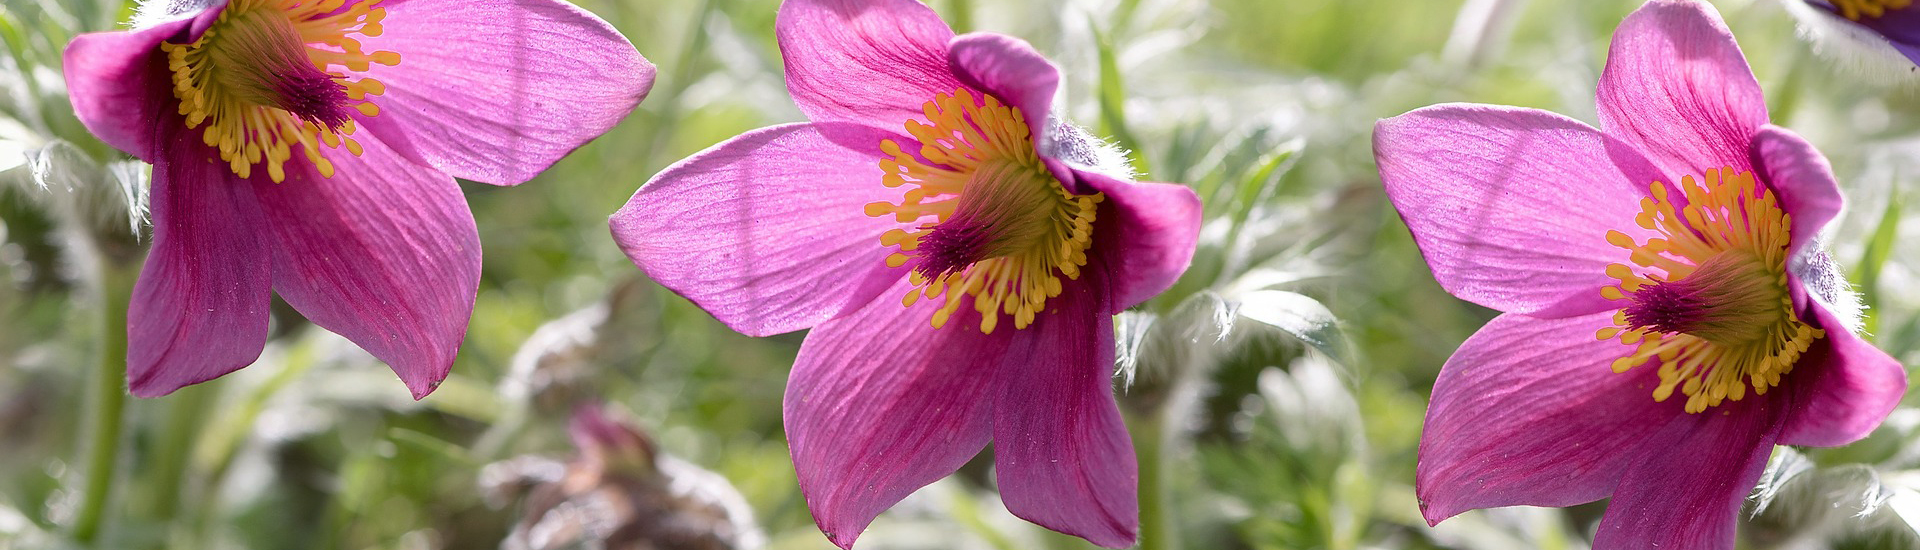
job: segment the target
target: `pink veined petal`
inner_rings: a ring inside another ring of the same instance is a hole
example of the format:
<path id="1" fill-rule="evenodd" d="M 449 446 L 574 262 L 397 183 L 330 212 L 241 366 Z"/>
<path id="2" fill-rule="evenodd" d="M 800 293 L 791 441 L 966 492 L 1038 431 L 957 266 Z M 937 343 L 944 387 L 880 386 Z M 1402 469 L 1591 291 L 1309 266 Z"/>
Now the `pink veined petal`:
<path id="1" fill-rule="evenodd" d="M 216 17 L 220 9 L 210 9 L 202 13 L 131 31 L 90 33 L 75 37 L 63 52 L 63 67 L 69 98 L 78 119 L 96 136 L 111 146 L 149 163 L 161 163 L 159 147 L 175 133 L 186 133 L 184 121 L 174 114 L 178 103 L 171 93 L 172 85 L 166 57 L 158 45 L 170 39 L 183 37 L 201 16 Z"/>
<path id="2" fill-rule="evenodd" d="M 1899 361 L 1848 331 L 1826 308 L 1814 302 L 1810 307 L 1814 323 L 1826 329 L 1826 335 L 1808 351 L 1783 383 L 1794 394 L 1793 407 L 1780 438 L 1780 444 L 1827 447 L 1845 445 L 1863 438 L 1873 431 L 1898 404 L 1907 389 L 1907 372 Z"/>
<path id="3" fill-rule="evenodd" d="M 434 390 L 447 375 L 464 336 L 477 292 L 482 257 L 477 231 L 463 195 L 450 176 L 406 161 L 373 136 L 361 131 L 353 137 L 365 147 L 358 158 L 338 149 L 325 152 L 337 170 L 331 178 L 319 176 L 303 159 L 289 165 L 285 183 L 256 183 L 253 189 L 272 224 L 274 290 L 317 325 L 344 336 L 390 366 L 418 400 Z"/>
<path id="4" fill-rule="evenodd" d="M 952 94 L 963 86 L 948 67 L 947 46 L 954 33 L 930 8 L 916 0 L 785 0 L 777 14 L 776 35 L 784 58 L 788 90 L 801 111 L 813 122 L 850 122 L 899 132 L 907 120 L 923 120 L 922 106 L 939 94 Z"/>
<path id="5" fill-rule="evenodd" d="M 1766 124 L 1757 133 L 1751 146 L 1758 172 L 1777 194 L 1782 208 L 1791 217 L 1789 256 L 1797 256 L 1807 244 L 1815 241 L 1820 232 L 1842 209 L 1844 200 L 1827 160 L 1818 150 L 1791 130 Z"/>
<path id="6" fill-rule="evenodd" d="M 1752 491 L 1763 471 L 1777 438 L 1788 400 L 1750 394 L 1745 400 L 1731 401 L 1673 423 L 1651 438 L 1661 444 L 1649 446 L 1619 480 L 1595 536 L 1593 550 L 1641 550 L 1659 548 L 1699 550 L 1731 550 L 1734 546 L 1737 515 L 1747 495 Z"/>
<path id="7" fill-rule="evenodd" d="M 1606 498 L 1625 471 L 1645 449 L 1660 449 L 1654 434 L 1684 415 L 1682 398 L 1657 403 L 1651 395 L 1659 380 L 1652 364 L 1616 374 L 1609 363 L 1631 352 L 1634 347 L 1595 337 L 1599 328 L 1612 325 L 1611 311 L 1545 320 L 1516 314 L 1501 314 L 1473 335 L 1448 360 L 1436 380 L 1421 440 L 1415 486 L 1425 519 L 1432 524 L 1471 509 L 1518 505 L 1567 506 Z"/>
<path id="8" fill-rule="evenodd" d="M 268 337 L 273 268 L 261 234 L 269 227 L 247 186 L 256 184 L 236 177 L 209 147 L 202 144 L 198 132 L 175 132 L 157 154 L 152 183 L 153 246 L 133 293 L 128 316 L 128 384 L 133 395 L 156 398 L 195 383 L 207 381 L 251 364 L 260 354 Z M 183 124 L 179 116 L 167 112 L 158 124 Z"/>
<path id="9" fill-rule="evenodd" d="M 1618 283 L 1604 272 L 1608 264 L 1628 262 L 1629 252 L 1608 242 L 1609 231 L 1617 230 L 1642 241 L 1650 232 L 1634 222 L 1656 173 L 1641 159 L 1609 159 L 1607 138 L 1584 123 L 1546 111 L 1479 104 L 1441 104 L 1378 122 L 1374 136 L 1375 155 L 1387 195 L 1403 218 L 1441 286 L 1457 297 L 1500 311 L 1543 317 L 1564 317 L 1619 307 L 1602 297 L 1600 288 Z"/>
<path id="10" fill-rule="evenodd" d="M 1111 289 L 1111 298 L 1103 302 L 1109 313 L 1116 313 L 1144 302 L 1170 287 L 1189 267 L 1196 248 L 1202 217 L 1202 205 L 1194 190 L 1182 184 L 1132 182 L 1089 171 L 1075 170 L 1078 179 L 1093 191 L 1105 194 L 1104 203 L 1096 214 L 1092 256 L 1098 256 L 1111 272 L 1106 283 Z"/>
<path id="11" fill-rule="evenodd" d="M 1133 545 L 1138 531 L 1138 473 L 1134 450 L 1113 396 L 1114 346 L 1110 299 L 1098 259 L 1091 261 L 1081 281 L 1068 284 L 1061 295 L 1051 299 L 1036 322 L 1020 332 L 999 383 L 993 423 L 997 483 L 1009 511 L 1026 520 L 1112 549 Z"/>
<path id="12" fill-rule="evenodd" d="M 760 129 L 735 137 L 667 168 L 642 187 L 610 220 L 612 233 L 628 257 L 658 282 L 693 301 L 728 326 L 748 335 L 764 336 L 806 328 L 861 307 L 904 275 L 905 269 L 888 269 L 885 258 L 895 250 L 879 240 L 886 230 L 907 226 L 889 217 L 867 216 L 866 205 L 882 201 L 898 203 L 904 190 L 884 187 L 879 142 L 895 138 L 907 150 L 918 149 L 911 141 L 873 129 L 847 124 L 791 124 Z M 896 296 L 882 300 L 897 305 Z"/>
<path id="13" fill-rule="evenodd" d="M 378 5 L 388 13 L 381 36 L 365 38 L 363 50 L 399 52 L 403 61 L 395 67 L 375 66 L 366 74 L 386 84 L 386 92 L 371 99 L 382 111 L 378 116 L 360 119 L 362 124 L 402 154 L 455 177 L 509 186 L 528 180 L 574 149 L 612 128 L 649 93 L 656 70 L 621 34 L 593 14 L 558 0 L 384 0 Z"/>
<path id="14" fill-rule="evenodd" d="M 948 47 L 948 60 L 953 74 L 969 86 L 989 93 L 1021 111 L 1035 143 L 1044 143 L 1049 137 L 1049 115 L 1060 77 L 1058 68 L 1023 40 L 995 33 L 967 33 L 953 38 Z"/>
<path id="15" fill-rule="evenodd" d="M 1019 334 L 1006 326 L 990 336 L 979 331 L 979 313 L 962 306 L 942 329 L 931 328 L 930 320 L 939 302 L 927 299 L 905 308 L 898 299 L 913 287 L 901 277 L 885 296 L 844 317 L 828 321 L 813 329 L 802 344 L 784 396 L 784 422 L 799 483 L 818 526 L 835 545 L 848 549 L 875 517 L 914 491 L 955 471 L 983 448 L 990 437 L 992 396 L 1011 338 Z"/>
<path id="16" fill-rule="evenodd" d="M 1598 85 L 1597 101 L 1602 131 L 1649 159 L 1664 172 L 1666 183 L 1727 165 L 1742 171 L 1752 170 L 1748 144 L 1768 118 L 1761 91 L 1731 32 L 1711 5 L 1698 0 L 1653 0 L 1628 16 L 1616 30 L 1605 68 Z"/>

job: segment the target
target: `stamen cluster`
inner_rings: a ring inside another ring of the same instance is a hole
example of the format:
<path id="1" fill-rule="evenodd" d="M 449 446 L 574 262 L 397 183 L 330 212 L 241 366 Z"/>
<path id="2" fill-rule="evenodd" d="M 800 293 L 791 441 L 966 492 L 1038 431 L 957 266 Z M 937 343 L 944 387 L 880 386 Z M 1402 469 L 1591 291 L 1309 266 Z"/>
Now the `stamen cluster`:
<path id="1" fill-rule="evenodd" d="M 1630 262 L 1662 273 L 1641 274 L 1625 264 L 1611 264 L 1606 273 L 1620 282 L 1601 290 L 1605 298 L 1630 302 L 1613 316 L 1615 325 L 1598 330 L 1598 339 L 1639 345 L 1634 352 L 1613 362 L 1612 369 L 1619 373 L 1658 360 L 1661 383 L 1652 393 L 1656 401 L 1665 401 L 1677 389 L 1688 396 L 1686 411 L 1697 413 L 1728 400 L 1741 400 L 1749 384 L 1757 395 L 1776 385 L 1823 331 L 1803 323 L 1794 312 L 1785 269 L 1791 223 L 1770 190 L 1756 183 L 1752 174 L 1727 168 L 1706 170 L 1702 183 L 1687 175 L 1679 185 L 1684 201 L 1674 201 L 1665 184 L 1654 182 L 1635 222 L 1662 235 L 1642 243 L 1619 231 L 1608 232 L 1608 242 L 1631 252 Z"/>
<path id="2" fill-rule="evenodd" d="M 1052 176 L 1034 150 L 1031 134 L 1020 111 L 984 93 L 979 99 L 963 88 L 952 94 L 940 94 L 922 108 L 928 123 L 906 121 L 905 129 L 922 144 L 916 158 L 893 140 L 882 140 L 881 149 L 892 158 L 880 162 L 886 187 L 912 185 L 899 204 L 875 202 L 864 210 L 870 216 L 892 215 L 900 222 L 932 219 L 912 230 L 892 229 L 881 236 L 882 245 L 899 247 L 888 259 L 889 266 L 898 267 L 917 260 L 909 281 L 919 288 L 903 298 L 908 307 L 924 297 L 946 300 L 931 320 L 933 327 L 942 327 L 970 293 L 981 316 L 981 331 L 992 333 L 1002 313 L 1012 316 L 1015 328 L 1026 328 L 1044 308 L 1046 300 L 1063 292 L 1060 276 L 1077 280 L 1086 258 L 1100 194 L 1072 195 Z"/>
<path id="3" fill-rule="evenodd" d="M 351 154 L 360 155 L 362 146 L 349 137 L 356 129 L 350 112 L 374 117 L 380 110 L 366 98 L 386 91 L 382 82 L 360 75 L 375 65 L 396 66 L 401 56 L 389 51 L 364 52 L 354 35 L 368 37 L 381 35 L 385 10 L 374 7 L 380 0 L 366 0 L 343 10 L 346 0 L 232 0 L 215 23 L 191 44 L 162 43 L 173 77 L 173 90 L 189 130 L 204 126 L 203 142 L 216 148 L 237 176 L 249 177 L 255 164 L 264 163 L 273 182 L 285 181 L 285 166 L 296 145 L 324 176 L 331 177 L 334 168 L 319 149 L 345 147 Z"/>
<path id="4" fill-rule="evenodd" d="M 1856 21 L 1864 17 L 1876 18 L 1884 16 L 1888 10 L 1905 8 L 1911 6 L 1912 0 L 1829 0 L 1833 5 L 1840 10 L 1843 17 Z"/>

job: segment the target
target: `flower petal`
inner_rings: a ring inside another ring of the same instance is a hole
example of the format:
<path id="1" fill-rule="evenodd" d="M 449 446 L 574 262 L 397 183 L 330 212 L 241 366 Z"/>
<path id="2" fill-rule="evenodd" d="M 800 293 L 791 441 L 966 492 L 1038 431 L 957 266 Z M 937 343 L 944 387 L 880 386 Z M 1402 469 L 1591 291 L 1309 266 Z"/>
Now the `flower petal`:
<path id="1" fill-rule="evenodd" d="M 247 181 L 236 178 L 217 157 L 217 152 L 201 144 L 198 133 L 178 132 L 163 147 L 153 173 L 151 204 L 154 236 L 152 248 L 133 293 L 128 316 L 128 383 L 133 395 L 156 398 L 192 384 L 213 379 L 255 362 L 268 339 L 272 268 L 260 234 L 267 225 L 253 196 L 246 191 Z M 162 116 L 162 124 L 184 124 L 178 115 Z"/>
<path id="2" fill-rule="evenodd" d="M 997 483 L 1008 509 L 1017 516 L 1050 529 L 1077 536 L 1102 547 L 1119 548 L 1133 545 L 1138 531 L 1137 464 L 1131 441 L 1114 399 L 1114 343 L 1110 298 L 1098 260 L 1090 262 L 1086 277 L 1049 301 L 1047 311 L 1021 332 L 1002 374 L 993 425 Z"/>
<path id="3" fill-rule="evenodd" d="M 418 400 L 434 390 L 448 373 L 465 332 L 475 299 L 480 272 L 480 245 L 473 218 L 457 185 L 446 175 L 406 161 L 373 136 L 361 131 L 355 137 L 366 150 L 356 158 L 340 150 L 327 151 L 337 171 L 332 177 L 322 177 L 308 164 L 290 165 L 285 184 L 256 183 L 254 190 L 272 223 L 274 288 L 287 302 L 319 326 L 344 336 L 391 366 Z"/>
<path id="4" fill-rule="evenodd" d="M 612 234 L 628 256 L 655 280 L 694 302 L 727 325 L 745 334 L 763 336 L 806 328 L 861 307 L 903 276 L 905 269 L 889 269 L 885 260 L 894 248 L 881 245 L 880 234 L 906 224 L 866 215 L 866 205 L 878 201 L 899 202 L 903 190 L 884 187 L 879 144 L 882 139 L 908 140 L 880 131 L 849 124 L 792 124 L 759 129 L 733 138 L 667 168 L 638 190 L 611 219 Z"/>
<path id="5" fill-rule="evenodd" d="M 1499 315 L 1462 344 L 1442 369 L 1435 384 L 1422 435 L 1415 485 L 1425 519 L 1433 524 L 1470 509 L 1517 505 L 1566 506 L 1604 498 L 1655 433 L 1684 414 L 1680 400 L 1658 403 L 1651 396 L 1658 377 L 1651 366 L 1620 373 L 1612 372 L 1609 362 L 1630 352 L 1633 347 L 1595 337 L 1595 330 L 1612 324 L 1610 311 L 1574 317 L 1542 319 L 1513 314 Z"/>
<path id="6" fill-rule="evenodd" d="M 1020 110 L 1034 140 L 1043 144 L 1048 137 L 1050 128 L 1047 122 L 1060 78 L 1059 69 L 1024 40 L 995 33 L 969 33 L 955 37 L 948 46 L 948 61 L 955 76 L 968 85 L 994 95 L 1011 106 Z"/>
<path id="7" fill-rule="evenodd" d="M 1845 445 L 1865 437 L 1877 427 L 1900 401 L 1907 389 L 1907 372 L 1900 362 L 1847 330 L 1825 307 L 1815 304 L 1811 308 L 1815 323 L 1826 329 L 1826 335 L 1803 356 L 1788 380 L 1783 382 L 1794 395 L 1794 409 L 1780 438 L 1780 444 L 1827 447 Z"/>
<path id="8" fill-rule="evenodd" d="M 1767 124 L 1756 135 L 1752 144 L 1753 154 L 1762 177 L 1778 195 L 1781 207 L 1791 217 L 1790 240 L 1790 256 L 1797 256 L 1805 245 L 1815 241 L 1821 231 L 1842 209 L 1844 200 L 1827 160 L 1818 150 L 1791 130 Z"/>
<path id="9" fill-rule="evenodd" d="M 1731 550 L 1734 546 L 1736 519 L 1743 502 L 1756 484 L 1768 460 L 1787 406 L 1785 400 L 1750 397 L 1741 401 L 1724 403 L 1703 414 L 1686 416 L 1684 421 L 1672 423 L 1650 439 L 1648 448 L 1619 480 L 1595 537 L 1593 550 L 1639 550 L 1655 548 L 1679 548 L 1703 550 Z"/>
<path id="10" fill-rule="evenodd" d="M 171 93 L 172 85 L 166 57 L 159 47 L 163 41 L 183 37 L 201 16 L 214 17 L 221 11 L 216 9 L 131 31 L 90 33 L 75 37 L 63 52 L 63 69 L 69 97 L 77 117 L 94 135 L 111 146 L 150 163 L 162 162 L 158 149 L 171 133 L 185 131 L 184 121 L 173 114 L 177 104 Z"/>
<path id="11" fill-rule="evenodd" d="M 1106 284 L 1111 286 L 1111 298 L 1103 303 L 1113 313 L 1135 306 L 1164 291 L 1177 281 L 1189 266 L 1196 249 L 1202 217 L 1202 205 L 1193 189 L 1181 184 L 1132 182 L 1085 170 L 1075 170 L 1076 177 L 1092 190 L 1104 194 L 1106 204 L 1098 211 L 1093 236 L 1095 243 L 1090 255 L 1100 257 L 1110 271 Z"/>
<path id="12" fill-rule="evenodd" d="M 828 321 L 812 330 L 801 346 L 785 395 L 784 421 L 799 483 L 819 527 L 833 543 L 847 549 L 876 516 L 917 489 L 954 472 L 984 447 L 990 435 L 992 394 L 1013 331 L 987 335 L 978 331 L 979 313 L 963 306 L 943 329 L 931 328 L 930 319 L 939 302 L 927 299 L 907 308 L 891 297 L 904 296 L 913 288 L 902 276 L 885 296 L 844 317 Z"/>
<path id="13" fill-rule="evenodd" d="M 385 0 L 378 6 L 388 11 L 383 35 L 365 38 L 365 50 L 399 52 L 403 61 L 395 67 L 377 66 L 366 74 L 386 84 L 386 92 L 372 100 L 382 110 L 378 116 L 362 118 L 360 122 L 405 155 L 454 176 L 493 184 L 512 185 L 528 180 L 577 147 L 613 127 L 645 97 L 654 81 L 655 69 L 621 34 L 593 14 L 558 0 Z"/>
<path id="14" fill-rule="evenodd" d="M 1697 0 L 1652 0 L 1628 16 L 1616 30 L 1606 65 L 1598 85 L 1597 99 L 1602 131 L 1660 166 L 1669 184 L 1686 175 L 1698 175 L 1708 169 L 1731 166 L 1740 171 L 1752 170 L 1748 143 L 1769 118 L 1761 91 L 1731 32 L 1711 5 Z"/>
<path id="15" fill-rule="evenodd" d="M 1375 155 L 1388 196 L 1405 221 L 1439 284 L 1455 296 L 1496 310 L 1545 317 L 1578 315 L 1615 307 L 1601 296 L 1600 289 L 1617 282 L 1605 274 L 1606 265 L 1627 262 L 1628 252 L 1607 242 L 1608 231 L 1617 230 L 1640 239 L 1651 233 L 1633 222 L 1655 174 L 1643 159 L 1609 159 L 1606 136 L 1578 121 L 1541 110 L 1474 104 L 1442 104 L 1379 121 L 1374 134 Z"/>
<path id="16" fill-rule="evenodd" d="M 925 119 L 920 108 L 937 94 L 950 94 L 963 87 L 948 65 L 947 46 L 954 33 L 931 9 L 917 0 L 787 0 L 780 5 L 775 32 L 784 57 L 788 90 L 801 111 L 813 122 L 850 122 L 897 131 L 907 121 Z"/>

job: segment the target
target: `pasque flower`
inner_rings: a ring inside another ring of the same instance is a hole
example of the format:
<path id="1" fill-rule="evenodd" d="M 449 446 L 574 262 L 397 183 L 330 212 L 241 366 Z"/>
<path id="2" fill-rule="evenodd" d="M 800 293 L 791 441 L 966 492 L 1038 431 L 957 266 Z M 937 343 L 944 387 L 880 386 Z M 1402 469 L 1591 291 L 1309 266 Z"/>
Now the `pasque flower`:
<path id="1" fill-rule="evenodd" d="M 1060 76 L 1056 67 L 1021 40 L 991 33 L 954 34 L 928 7 L 912 0 L 788 0 L 777 14 L 777 37 L 785 59 L 788 91 L 810 122 L 756 129 L 690 157 L 656 175 L 611 219 L 612 232 L 625 251 L 649 275 L 742 333 L 762 336 L 810 328 L 786 387 L 785 423 L 799 482 L 818 524 L 834 543 L 848 548 L 875 516 L 915 490 L 956 470 L 991 440 L 1002 499 L 1019 517 L 1114 548 L 1132 543 L 1136 529 L 1136 464 L 1112 394 L 1113 314 L 1163 291 L 1186 269 L 1195 247 L 1199 223 L 1198 199 L 1186 186 L 1134 182 L 1110 149 L 1050 113 Z"/>
<path id="2" fill-rule="evenodd" d="M 524 181 L 623 118 L 648 92 L 655 70 L 606 22 L 558 0 L 174 0 L 146 5 L 153 23 L 128 31 L 80 35 L 65 50 L 65 71 L 74 109 L 89 129 L 107 143 L 154 165 L 151 198 L 153 246 L 134 293 L 129 320 L 128 378 L 133 394 L 153 397 L 239 369 L 258 358 L 268 334 L 270 297 L 275 292 L 316 324 L 345 336 L 390 365 L 417 398 L 429 393 L 446 377 L 472 311 L 479 278 L 480 250 L 474 222 L 454 177 L 510 186 Z"/>
<path id="3" fill-rule="evenodd" d="M 1858 71 L 1885 80 L 1906 78 L 1920 62 L 1920 8 L 1910 0 L 1788 0 L 1789 9 L 1800 20 L 1803 33 L 1813 40 L 1820 51 L 1853 67 Z"/>
<path id="4" fill-rule="evenodd" d="M 1445 364 L 1435 385 L 1420 449 L 1416 488 L 1425 518 L 1433 524 L 1469 509 L 1513 505 L 1565 506 L 1611 497 L 1594 545 L 1595 549 L 1732 548 L 1736 515 L 1776 445 L 1835 446 L 1858 440 L 1877 426 L 1905 392 L 1905 372 L 1896 361 L 1853 334 L 1850 292 L 1816 238 L 1841 207 L 1842 199 L 1824 156 L 1793 132 L 1771 125 L 1757 84 L 1730 32 L 1708 4 L 1689 0 L 1653 0 L 1628 17 L 1617 29 L 1597 93 L 1600 129 L 1546 111 L 1456 103 L 1425 108 L 1379 122 L 1375 135 L 1376 156 L 1385 187 L 1442 286 L 1458 297 L 1504 312 L 1466 341 Z"/>

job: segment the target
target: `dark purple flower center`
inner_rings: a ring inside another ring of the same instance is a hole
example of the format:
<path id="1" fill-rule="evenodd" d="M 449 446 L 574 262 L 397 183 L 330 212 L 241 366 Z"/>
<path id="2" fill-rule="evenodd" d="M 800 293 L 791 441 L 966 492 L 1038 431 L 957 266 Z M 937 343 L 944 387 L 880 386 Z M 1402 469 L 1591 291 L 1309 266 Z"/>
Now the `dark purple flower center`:
<path id="1" fill-rule="evenodd" d="M 1757 395 L 1777 385 L 1822 331 L 1801 321 L 1795 314 L 1785 269 L 1792 223 L 1769 190 L 1749 173 L 1724 168 L 1707 170 L 1700 181 L 1687 175 L 1677 187 L 1685 200 L 1674 200 L 1667 185 L 1655 181 L 1636 221 L 1643 228 L 1659 234 L 1640 242 L 1619 230 L 1608 233 L 1607 241 L 1628 251 L 1638 270 L 1625 264 L 1609 265 L 1606 272 L 1620 284 L 1602 289 L 1602 297 L 1626 302 L 1614 317 L 1614 325 L 1598 330 L 1597 338 L 1637 346 L 1631 353 L 1614 361 L 1611 369 L 1620 373 L 1656 362 L 1660 383 L 1652 393 L 1656 401 L 1664 401 L 1677 390 L 1688 396 L 1685 411 L 1697 413 L 1726 400 L 1741 400 L 1750 386 Z"/>
<path id="2" fill-rule="evenodd" d="M 931 124 L 908 120 L 904 128 L 920 142 L 919 156 L 910 154 L 893 140 L 882 140 L 881 149 L 892 158 L 881 162 L 887 187 L 912 186 L 898 204 L 882 202 L 867 205 L 868 216 L 892 216 L 901 223 L 920 222 L 913 230 L 893 229 L 882 235 L 882 245 L 899 247 L 887 260 L 892 268 L 915 262 L 909 279 L 918 287 L 905 298 L 909 306 L 924 297 L 943 301 L 930 322 L 940 328 L 962 304 L 970 302 L 981 315 L 981 331 L 991 333 L 1003 313 L 1012 316 L 1016 329 L 1028 326 L 1044 308 L 1047 299 L 1062 293 L 1061 276 L 1076 280 L 1091 242 L 1092 224 L 1101 195 L 1075 195 L 1068 192 L 1040 160 L 1020 111 L 987 94 L 978 101 L 964 88 L 951 95 L 940 94 L 924 108 Z"/>
<path id="3" fill-rule="evenodd" d="M 323 176 L 331 176 L 334 167 L 319 149 L 345 146 L 349 153 L 359 155 L 361 146 L 349 137 L 355 130 L 354 113 L 375 117 L 379 110 L 366 97 L 384 93 L 384 84 L 361 74 L 374 65 L 397 66 L 400 57 L 391 51 L 362 52 L 360 39 L 380 35 L 384 10 L 373 7 L 379 0 L 360 1 L 347 8 L 336 2 L 307 2 L 299 0 L 231 0 L 213 25 L 191 44 L 162 43 L 174 81 L 174 91 L 189 129 L 203 128 L 204 143 L 215 147 L 237 175 L 249 178 L 254 164 L 265 164 L 272 181 L 284 181 L 284 165 L 298 149 Z"/>

